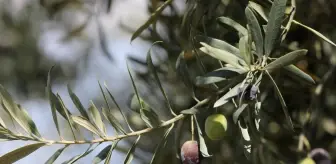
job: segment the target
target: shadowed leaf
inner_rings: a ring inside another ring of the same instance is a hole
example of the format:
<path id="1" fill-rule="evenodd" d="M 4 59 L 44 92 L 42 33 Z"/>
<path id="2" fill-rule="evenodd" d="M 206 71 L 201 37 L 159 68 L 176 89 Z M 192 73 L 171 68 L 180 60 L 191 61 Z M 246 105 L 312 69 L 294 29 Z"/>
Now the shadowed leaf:
<path id="1" fill-rule="evenodd" d="M 207 146 L 204 139 L 203 134 L 197 120 L 196 116 L 192 116 L 195 117 L 195 122 L 197 129 L 198 134 L 200 151 L 203 157 L 210 157 L 213 155 L 209 155 Z"/>
<path id="2" fill-rule="evenodd" d="M 287 0 L 274 0 L 269 15 L 269 20 L 267 24 L 267 27 L 265 37 L 265 45 L 264 43 L 265 55 L 268 56 L 269 56 L 273 50 L 273 49 L 275 45 L 278 40 L 280 33 L 281 25 L 284 17 L 286 6 L 286 4 Z"/>
<path id="3" fill-rule="evenodd" d="M 216 19 L 221 23 L 225 24 L 232 27 L 233 28 L 243 36 L 247 35 L 247 31 L 246 28 L 241 25 L 235 21 L 227 17 L 220 17 Z"/>
<path id="4" fill-rule="evenodd" d="M 34 143 L 36 144 L 32 144 L 21 147 L 10 152 L 0 157 L 0 159 L 1 163 L 6 164 L 11 164 L 29 155 L 37 150 L 41 147 L 47 145 L 44 143 Z"/>
<path id="5" fill-rule="evenodd" d="M 137 144 L 139 141 L 141 137 L 140 134 L 129 150 L 126 155 L 124 162 L 124 164 L 130 164 L 133 159 L 134 155 L 133 154 L 137 145 Z"/>
<path id="6" fill-rule="evenodd" d="M 233 115 L 233 119 L 234 123 L 237 123 L 238 120 L 240 115 L 245 109 L 248 105 L 249 104 L 244 104 L 238 108 L 234 113 Z"/>
<path id="7" fill-rule="evenodd" d="M 68 92 L 72 101 L 75 105 L 83 117 L 85 117 L 88 121 L 89 119 L 89 117 L 86 110 L 80 101 L 78 97 L 74 94 L 69 85 L 66 87 L 68 88 Z"/>
<path id="8" fill-rule="evenodd" d="M 162 139 L 158 145 L 157 146 L 155 150 L 152 158 L 150 164 L 158 163 L 156 161 L 158 157 L 163 149 L 167 142 L 167 138 L 174 126 L 174 124 L 172 124 L 170 128 L 166 130 L 165 134 L 163 135 Z"/>
<path id="9" fill-rule="evenodd" d="M 220 82 L 226 80 L 227 80 L 240 74 L 246 72 L 239 69 L 227 67 L 223 67 L 225 68 L 221 68 L 208 73 L 203 76 L 200 76 L 196 77 L 195 82 L 196 85 L 198 86 L 210 84 Z"/>
<path id="10" fill-rule="evenodd" d="M 90 144 L 90 145 L 86 150 L 85 152 L 79 155 L 75 156 L 67 161 L 66 161 L 61 164 L 72 164 L 76 162 L 80 159 L 91 153 L 94 149 L 95 150 L 96 147 L 100 145 L 101 144 L 96 144 L 96 146 L 94 146 L 91 150 L 91 147 L 95 144 Z"/>
<path id="11" fill-rule="evenodd" d="M 132 41 L 136 38 L 146 29 L 152 24 L 156 22 L 157 18 L 167 6 L 171 4 L 172 0 L 168 0 L 164 2 L 161 6 L 157 8 L 155 12 L 151 14 L 150 18 L 141 26 L 134 32 L 131 38 L 131 42 Z"/>
<path id="12" fill-rule="evenodd" d="M 270 71 L 272 70 L 281 68 L 287 66 L 296 62 L 304 56 L 305 56 L 307 52 L 308 51 L 304 49 L 302 50 L 298 50 L 285 54 L 287 55 L 282 56 L 269 64 L 264 67 L 265 70 L 269 70 Z"/>
<path id="13" fill-rule="evenodd" d="M 107 146 L 97 154 L 93 160 L 93 163 L 96 164 L 97 164 L 103 161 L 104 160 L 105 160 L 105 164 L 109 164 L 110 162 L 110 161 L 112 154 L 113 151 L 117 145 L 118 141 L 114 141 L 112 144 Z"/>
<path id="14" fill-rule="evenodd" d="M 141 109 L 140 110 L 140 115 L 141 119 L 145 122 L 148 127 L 152 128 L 157 126 L 160 125 L 160 121 L 158 116 L 155 112 L 147 103 L 142 100 L 141 99 L 141 104 L 143 104 Z"/>
<path id="15" fill-rule="evenodd" d="M 102 108 L 102 111 L 103 115 L 110 123 L 118 133 L 121 133 L 126 134 L 125 130 L 122 127 L 122 126 L 117 119 L 117 118 L 114 117 L 113 114 L 106 109 L 104 108 Z"/>
<path id="16" fill-rule="evenodd" d="M 312 77 L 301 70 L 294 65 L 289 65 L 284 68 L 289 71 L 295 75 L 305 80 L 311 84 L 315 84 L 315 82 L 313 78 Z"/>
<path id="17" fill-rule="evenodd" d="M 272 82 L 276 92 L 279 98 L 281 105 L 287 121 L 290 126 L 290 128 L 293 130 L 294 129 L 292 121 L 288 111 L 288 109 L 284 99 L 276 83 L 272 77 L 267 70 L 266 72 L 268 76 Z"/>
<path id="18" fill-rule="evenodd" d="M 157 83 L 161 91 L 161 92 L 165 99 L 168 109 L 171 111 L 172 115 L 176 115 L 173 110 L 170 104 L 168 97 L 163 88 L 161 82 L 155 69 L 155 67 L 152 60 L 151 54 L 151 50 L 156 43 L 161 43 L 159 42 L 155 42 L 149 50 L 147 54 L 147 59 L 146 59 L 149 71 L 154 75 L 156 83 Z"/>
<path id="19" fill-rule="evenodd" d="M 108 88 L 106 84 L 105 83 L 105 88 L 107 91 L 110 97 L 114 103 L 121 114 L 123 118 L 128 126 L 128 127 L 132 132 L 133 130 L 130 125 L 125 115 L 124 116 L 124 112 L 122 112 L 122 110 L 116 101 L 114 97 Z"/>
<path id="20" fill-rule="evenodd" d="M 261 29 L 260 25 L 257 18 L 256 17 L 252 11 L 249 7 L 246 7 L 245 12 L 246 18 L 247 16 L 247 21 L 251 30 L 252 37 L 256 47 L 256 52 L 260 59 L 264 52 L 264 40 Z"/>
<path id="21" fill-rule="evenodd" d="M 65 146 L 57 150 L 45 163 L 46 164 L 53 164 L 65 149 L 66 147 L 67 149 L 68 145 L 65 145 Z"/>

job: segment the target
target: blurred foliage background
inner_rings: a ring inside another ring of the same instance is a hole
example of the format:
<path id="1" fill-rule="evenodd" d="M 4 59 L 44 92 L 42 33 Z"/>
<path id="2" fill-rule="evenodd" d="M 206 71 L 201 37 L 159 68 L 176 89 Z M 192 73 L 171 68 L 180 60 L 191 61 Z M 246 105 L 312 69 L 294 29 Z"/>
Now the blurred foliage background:
<path id="1" fill-rule="evenodd" d="M 89 65 L 93 63 L 97 65 L 115 65 L 119 62 L 125 68 L 126 61 L 118 59 L 121 55 L 111 51 L 111 45 L 119 41 L 108 38 L 114 32 L 108 27 L 117 26 L 129 37 L 154 10 L 165 1 L 153 0 L 130 1 L 88 0 L 0 0 L 0 83 L 14 93 L 17 99 L 24 101 L 38 99 L 45 99 L 45 90 L 47 74 L 52 65 L 56 65 L 52 75 L 54 84 L 77 86 L 80 76 L 89 72 Z M 202 70 L 198 66 L 195 55 L 191 52 L 198 44 L 191 36 L 202 34 L 229 42 L 234 45 L 240 41 L 233 29 L 221 27 L 215 20 L 219 16 L 229 17 L 242 24 L 246 24 L 244 12 L 248 0 L 174 0 L 157 19 L 157 26 L 148 28 L 131 44 L 137 44 L 143 47 L 143 54 L 127 54 L 122 57 L 128 60 L 135 73 L 141 94 L 156 109 L 162 120 L 169 118 L 169 110 L 165 107 L 164 99 L 154 81 L 152 76 L 148 74 L 145 58 L 149 45 L 155 41 L 164 40 L 163 44 L 158 44 L 152 51 L 155 57 L 154 61 L 162 81 L 174 108 L 178 111 L 188 108 L 195 103 L 190 92 L 190 88 L 183 83 L 189 80 L 181 79 L 176 74 L 175 63 L 182 50 L 188 63 L 191 78 L 202 74 Z M 299 160 L 305 153 L 296 151 L 299 134 L 307 136 L 312 148 L 320 147 L 328 150 L 334 161 L 336 160 L 336 97 L 335 80 L 336 48 L 300 26 L 292 25 L 286 39 L 279 50 L 294 50 L 300 48 L 308 49 L 308 56 L 295 65 L 313 77 L 317 84 L 323 84 L 320 93 L 314 94 L 316 86 L 305 85 L 288 76 L 285 72 L 280 72 L 275 78 L 281 90 L 297 130 L 297 134 L 290 133 L 283 127 L 284 121 L 281 111 L 281 107 L 270 84 L 264 83 L 263 87 L 272 96 L 265 96 L 263 107 L 268 116 L 265 120 L 264 135 L 272 140 L 286 158 Z M 318 0 L 314 1 L 296 0 L 296 12 L 295 19 L 320 32 L 332 40 L 336 42 L 336 23 L 333 16 L 336 15 L 336 0 Z M 241 141 L 235 137 L 239 132 L 238 127 L 230 120 L 232 125 L 225 140 L 216 142 L 205 138 L 209 150 L 213 157 L 204 159 L 203 163 L 247 163 L 243 150 L 239 145 Z M 117 67 L 102 67 L 102 79 L 106 80 L 112 91 L 117 90 L 115 96 L 121 103 L 132 123 L 139 129 L 146 127 L 135 113 L 129 110 L 132 94 L 129 79 L 125 78 L 103 77 L 119 71 L 109 71 Z M 140 163 L 147 163 L 156 145 L 160 140 L 162 132 L 158 131 L 142 138 L 135 154 Z M 106 23 L 107 17 L 111 12 L 115 14 L 129 12 L 142 12 L 145 17 L 131 18 L 141 23 L 124 20 Z M 174 144 L 174 138 L 181 134 L 181 143 L 190 138 L 188 121 L 180 125 L 180 131 L 176 131 L 168 144 Z M 160 163 L 180 163 L 175 157 L 176 146 L 171 146 Z M 104 99 L 99 93 L 99 89 L 93 90 L 88 89 L 93 94 L 86 99 L 93 99 L 95 103 L 103 105 Z M 212 93 L 211 88 L 203 88 L 199 87 L 195 91 L 196 96 L 201 99 Z M 202 57 L 205 63 L 204 68 L 209 71 L 214 69 L 218 63 L 207 57 Z M 232 115 L 234 107 L 231 103 L 217 109 L 228 117 Z M 144 3 L 145 7 L 143 11 L 131 7 L 131 3 Z M 98 83 L 91 83 L 81 86 L 82 91 L 92 87 L 97 88 Z M 207 115 L 199 116 L 200 125 L 202 125 Z M 268 4 L 267 0 L 254 0 L 261 4 Z M 40 108 L 28 111 L 32 113 L 39 113 Z M 130 40 L 120 40 L 128 45 Z M 120 146 L 119 151 L 128 151 Z M 128 77 L 125 69 L 121 73 Z M 92 80 L 100 80 L 91 75 Z M 307 121 L 307 113 L 312 119 Z M 119 8 L 123 2 L 125 8 Z M 82 160 L 82 164 L 91 162 Z M 99 57 L 103 60 L 95 61 Z M 208 115 L 214 111 L 207 111 Z"/>

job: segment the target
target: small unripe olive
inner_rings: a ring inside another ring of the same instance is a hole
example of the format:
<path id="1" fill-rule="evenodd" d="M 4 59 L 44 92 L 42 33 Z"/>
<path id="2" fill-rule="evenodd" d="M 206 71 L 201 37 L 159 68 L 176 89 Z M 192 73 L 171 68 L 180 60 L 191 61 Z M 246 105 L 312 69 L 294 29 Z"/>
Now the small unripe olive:
<path id="1" fill-rule="evenodd" d="M 205 124 L 205 131 L 208 137 L 212 140 L 218 140 L 222 139 L 225 135 L 225 133 L 227 129 L 227 120 L 225 116 L 221 114 L 214 114 L 207 117 Z"/>
<path id="2" fill-rule="evenodd" d="M 182 145 L 181 152 L 181 156 L 183 164 L 199 164 L 199 155 L 198 142 L 196 141 L 187 141 Z"/>
<path id="3" fill-rule="evenodd" d="M 308 157 L 306 157 L 306 158 L 300 161 L 299 164 L 316 164 L 314 160 L 312 158 Z"/>

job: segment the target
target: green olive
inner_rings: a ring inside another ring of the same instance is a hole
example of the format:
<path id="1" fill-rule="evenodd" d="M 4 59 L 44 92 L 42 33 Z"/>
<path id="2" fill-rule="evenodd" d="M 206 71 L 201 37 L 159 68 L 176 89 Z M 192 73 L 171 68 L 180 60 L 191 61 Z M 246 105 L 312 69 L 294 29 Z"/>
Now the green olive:
<path id="1" fill-rule="evenodd" d="M 225 116 L 221 114 L 214 114 L 207 117 L 205 124 L 205 131 L 208 137 L 212 140 L 219 140 L 223 138 L 224 137 L 227 130 L 227 120 Z"/>
<path id="2" fill-rule="evenodd" d="M 314 160 L 312 158 L 308 157 L 306 157 L 306 158 L 300 161 L 299 164 L 316 164 Z"/>

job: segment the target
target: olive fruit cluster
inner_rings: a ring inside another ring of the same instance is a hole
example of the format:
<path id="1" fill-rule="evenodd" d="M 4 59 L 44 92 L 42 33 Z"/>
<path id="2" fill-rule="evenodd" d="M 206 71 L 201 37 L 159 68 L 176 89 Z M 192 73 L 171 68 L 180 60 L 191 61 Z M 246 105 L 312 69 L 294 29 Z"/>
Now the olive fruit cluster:
<path id="1" fill-rule="evenodd" d="M 225 116 L 221 114 L 214 114 L 207 117 L 205 124 L 205 132 L 208 137 L 212 140 L 219 140 L 223 138 L 224 137 L 227 130 L 227 120 Z"/>

